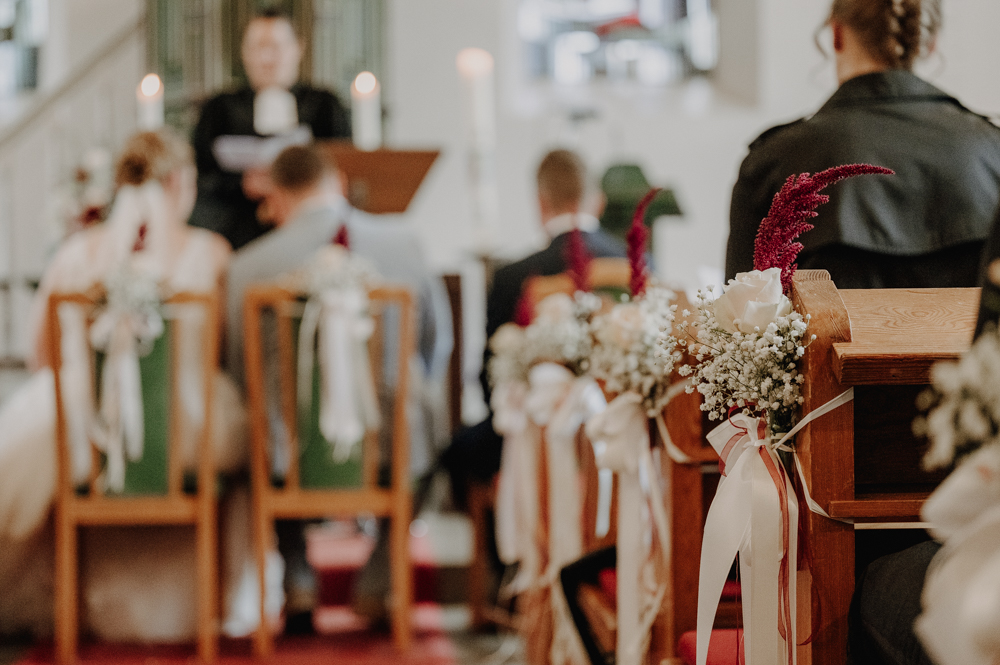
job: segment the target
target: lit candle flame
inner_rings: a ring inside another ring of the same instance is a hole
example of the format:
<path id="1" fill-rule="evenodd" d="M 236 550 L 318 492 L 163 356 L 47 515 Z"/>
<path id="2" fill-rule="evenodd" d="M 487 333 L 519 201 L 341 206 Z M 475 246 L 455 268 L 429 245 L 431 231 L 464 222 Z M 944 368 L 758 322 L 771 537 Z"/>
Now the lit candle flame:
<path id="1" fill-rule="evenodd" d="M 371 72 L 365 71 L 358 74 L 354 82 L 354 86 L 357 91 L 362 94 L 368 94 L 374 91 L 378 83 L 376 77 Z"/>
<path id="2" fill-rule="evenodd" d="M 161 89 L 161 79 L 155 74 L 150 73 L 146 75 L 142 80 L 140 86 L 140 90 L 143 95 L 147 97 L 152 97 L 158 94 Z"/>

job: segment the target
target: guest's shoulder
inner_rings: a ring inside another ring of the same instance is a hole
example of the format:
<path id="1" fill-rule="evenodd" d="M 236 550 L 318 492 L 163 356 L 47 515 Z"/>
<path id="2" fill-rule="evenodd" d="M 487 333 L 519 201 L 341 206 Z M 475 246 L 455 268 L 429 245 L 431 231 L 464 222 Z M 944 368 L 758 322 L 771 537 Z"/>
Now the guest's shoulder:
<path id="1" fill-rule="evenodd" d="M 601 230 L 586 233 L 587 244 L 589 251 L 596 257 L 622 257 L 626 256 L 626 250 L 625 243 L 618 237 Z"/>
<path id="2" fill-rule="evenodd" d="M 197 227 L 189 227 L 188 230 L 192 241 L 203 247 L 215 258 L 222 261 L 228 261 L 233 253 L 232 247 L 229 242 L 220 234 L 210 230 Z"/>
<path id="3" fill-rule="evenodd" d="M 791 122 L 780 124 L 772 127 L 766 130 L 756 137 L 749 145 L 751 151 L 763 148 L 769 144 L 775 143 L 793 136 L 797 131 L 801 131 L 807 128 L 807 118 L 801 118 Z"/>

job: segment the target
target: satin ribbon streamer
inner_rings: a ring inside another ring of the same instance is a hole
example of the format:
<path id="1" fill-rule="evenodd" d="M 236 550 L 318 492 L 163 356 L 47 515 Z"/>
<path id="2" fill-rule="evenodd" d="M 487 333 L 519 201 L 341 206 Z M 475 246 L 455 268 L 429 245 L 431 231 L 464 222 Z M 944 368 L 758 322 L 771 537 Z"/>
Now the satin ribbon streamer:
<path id="1" fill-rule="evenodd" d="M 91 433 L 96 447 L 107 455 L 106 480 L 108 489 L 119 493 L 124 489 L 126 456 L 129 461 L 142 460 L 144 444 L 144 416 L 139 359 L 150 352 L 153 344 L 164 332 L 163 318 L 154 311 L 137 312 L 108 307 L 97 318 L 91 328 L 90 334 L 93 347 L 105 351 L 106 356 L 102 374 L 99 412 L 93 423 Z"/>
<path id="2" fill-rule="evenodd" d="M 502 561 L 508 564 L 519 563 L 518 574 L 507 590 L 514 594 L 520 593 L 537 581 L 540 575 L 540 559 L 535 540 L 538 525 L 539 509 L 538 464 L 542 430 L 528 417 L 525 404 L 528 391 L 528 383 L 520 382 L 499 383 L 493 391 L 491 401 L 494 428 L 503 438 L 503 444 L 495 510 L 495 529 L 498 552 Z"/>
<path id="3" fill-rule="evenodd" d="M 739 413 L 709 433 L 707 439 L 720 456 L 720 467 L 724 474 L 706 520 L 700 568 L 696 664 L 706 664 L 710 636 L 720 596 L 734 558 L 739 554 L 745 630 L 744 647 L 747 665 L 795 664 L 796 607 L 797 529 L 799 506 L 786 473 L 777 456 L 779 450 L 794 452 L 786 443 L 808 423 L 853 400 L 853 387 L 806 416 L 790 431 L 779 438 L 770 436 L 764 420 Z M 809 494 L 797 457 L 795 461 L 808 507 L 819 515 L 828 516 Z"/>
<path id="4" fill-rule="evenodd" d="M 523 570 L 512 585 L 518 591 L 530 588 L 548 588 L 554 627 L 549 662 L 559 665 L 586 662 L 586 654 L 572 619 L 559 579 L 561 568 L 582 556 L 581 508 L 576 437 L 583 423 L 607 406 L 602 392 L 592 378 L 577 378 L 564 366 L 554 363 L 540 363 L 531 369 L 527 386 L 507 385 L 494 394 L 494 426 L 505 436 L 497 507 L 498 545 L 503 556 L 521 561 Z M 542 444 L 546 451 L 549 506 L 548 565 L 541 571 L 535 536 L 538 522 L 538 460 Z"/>
<path id="5" fill-rule="evenodd" d="M 599 466 L 612 470 L 619 475 L 617 551 L 617 610 L 618 624 L 615 662 L 620 665 L 638 665 L 642 662 L 648 636 L 668 588 L 667 580 L 658 584 L 652 597 L 643 599 L 641 579 L 645 561 L 646 538 L 649 530 L 645 515 L 651 515 L 663 557 L 668 557 L 670 550 L 669 527 L 661 490 L 650 450 L 649 419 L 642 406 L 642 397 L 635 392 L 627 392 L 615 398 L 603 412 L 590 418 L 585 430 L 600 452 L 597 461 Z"/>
<path id="6" fill-rule="evenodd" d="M 347 461 L 368 430 L 379 427 L 380 416 L 367 347 L 374 325 L 367 313 L 368 300 L 363 290 L 356 288 L 330 288 L 312 296 L 306 303 L 299 332 L 297 390 L 299 407 L 306 410 L 310 407 L 313 391 L 314 348 L 318 350 L 320 375 L 320 431 L 332 447 L 333 461 L 340 463 Z"/>

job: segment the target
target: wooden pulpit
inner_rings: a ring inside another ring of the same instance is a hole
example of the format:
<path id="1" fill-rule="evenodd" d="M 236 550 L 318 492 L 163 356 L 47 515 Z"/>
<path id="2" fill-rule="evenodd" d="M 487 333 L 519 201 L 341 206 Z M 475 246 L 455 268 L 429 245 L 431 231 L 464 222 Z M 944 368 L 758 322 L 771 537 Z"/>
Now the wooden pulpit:
<path id="1" fill-rule="evenodd" d="M 373 151 L 358 150 L 349 141 L 322 141 L 317 144 L 320 152 L 336 166 L 346 180 L 347 198 L 355 208 L 374 214 L 404 213 L 439 155 L 438 150 L 393 150 L 381 148 Z"/>
<path id="2" fill-rule="evenodd" d="M 810 316 L 809 331 L 816 336 L 800 364 L 804 375 L 802 415 L 810 413 L 853 386 L 854 400 L 811 423 L 797 437 L 795 443 L 811 495 L 833 520 L 807 511 L 809 546 L 812 552 L 812 603 L 806 591 L 799 592 L 799 638 L 810 631 L 812 608 L 819 608 L 819 628 L 811 644 L 799 647 L 799 660 L 817 665 L 842 665 L 846 660 L 848 612 L 855 586 L 857 531 L 866 530 L 920 528 L 920 507 L 945 474 L 924 472 L 920 463 L 928 445 L 912 434 L 912 420 L 917 415 L 916 396 L 929 385 L 931 365 L 940 360 L 956 360 L 972 343 L 980 289 L 922 289 L 838 290 L 826 271 L 801 271 L 794 277 L 792 298 L 797 311 Z"/>

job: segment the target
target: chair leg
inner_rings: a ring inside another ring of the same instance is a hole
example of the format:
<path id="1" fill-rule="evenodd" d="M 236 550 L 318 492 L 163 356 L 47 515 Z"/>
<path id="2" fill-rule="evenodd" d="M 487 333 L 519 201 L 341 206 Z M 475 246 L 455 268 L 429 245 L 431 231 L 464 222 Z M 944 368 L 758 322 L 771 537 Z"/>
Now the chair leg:
<path id="1" fill-rule="evenodd" d="M 266 603 L 265 595 L 266 585 L 267 552 L 270 532 L 272 525 L 270 518 L 264 511 L 260 503 L 260 499 L 255 496 L 253 511 L 253 536 L 258 573 L 260 622 L 253 639 L 254 656 L 258 660 L 265 660 L 273 656 L 274 646 L 273 639 L 265 611 Z"/>
<path id="2" fill-rule="evenodd" d="M 409 529 L 411 509 L 408 500 L 402 500 L 399 504 L 406 503 L 405 507 L 398 505 L 390 521 L 390 540 L 392 596 L 391 600 L 393 637 L 398 651 L 407 652 L 410 648 L 412 633 L 413 581 L 409 542 Z"/>
<path id="3" fill-rule="evenodd" d="M 218 601 L 217 540 L 218 536 L 217 527 L 216 506 L 214 498 L 209 499 L 199 498 L 199 518 L 196 526 L 197 568 L 198 589 L 197 600 L 198 627 L 197 632 L 198 656 L 202 663 L 214 663 L 218 656 L 218 642 L 219 624 Z"/>
<path id="4" fill-rule="evenodd" d="M 56 548 L 55 557 L 54 603 L 55 607 L 55 660 L 58 665 L 72 665 L 76 660 L 79 621 L 78 558 L 77 526 L 61 510 L 57 509 L 55 541 Z"/>
<path id="5" fill-rule="evenodd" d="M 473 628 L 481 629 L 486 626 L 488 561 L 487 542 L 487 518 L 484 489 L 474 485 L 470 490 L 468 499 L 469 503 L 468 507 L 473 529 L 473 551 L 468 573 L 468 594 Z"/>

